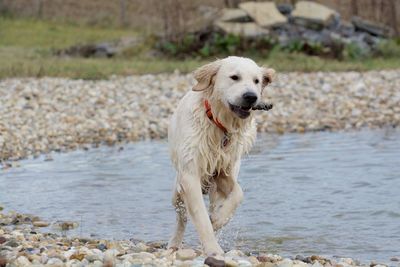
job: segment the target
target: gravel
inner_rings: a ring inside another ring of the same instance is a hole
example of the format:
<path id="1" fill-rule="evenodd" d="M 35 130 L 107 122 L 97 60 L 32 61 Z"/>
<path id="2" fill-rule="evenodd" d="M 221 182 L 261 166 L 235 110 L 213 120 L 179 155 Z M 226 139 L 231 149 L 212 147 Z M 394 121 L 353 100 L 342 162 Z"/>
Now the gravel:
<path id="1" fill-rule="evenodd" d="M 108 80 L 89 81 L 58 78 L 45 78 L 5 79 L 0 82 L 0 162 L 13 161 L 30 156 L 36 156 L 53 151 L 66 151 L 79 148 L 87 149 L 94 145 L 105 144 L 111 145 L 120 142 L 166 138 L 169 119 L 179 100 L 194 83 L 193 77 L 189 74 L 163 74 L 121 77 L 112 77 Z M 279 74 L 276 81 L 264 93 L 265 101 L 274 103 L 274 108 L 269 111 L 255 111 L 260 131 L 277 133 L 351 129 L 385 127 L 390 126 L 395 127 L 400 124 L 400 69 L 386 71 L 331 73 L 295 73 Z"/>
<path id="2" fill-rule="evenodd" d="M 55 233 L 47 232 L 41 232 L 39 228 L 35 226 L 34 221 L 44 221 L 36 216 L 11 212 L 0 212 L 0 252 L 0 266 L 14 266 L 18 267 L 27 266 L 89 266 L 98 267 L 113 266 L 119 267 L 130 266 L 203 266 L 205 262 L 210 266 L 242 266 L 287 267 L 344 267 L 363 266 L 388 267 L 374 262 L 367 264 L 362 264 L 356 260 L 349 258 L 328 258 L 316 255 L 306 257 L 300 256 L 293 258 L 284 258 L 278 255 L 252 252 L 250 257 L 238 250 L 232 250 L 221 256 L 207 257 L 198 249 L 187 248 L 180 250 L 166 249 L 164 244 L 157 242 L 146 243 L 137 239 L 125 240 L 106 240 L 77 237 L 69 237 Z"/>

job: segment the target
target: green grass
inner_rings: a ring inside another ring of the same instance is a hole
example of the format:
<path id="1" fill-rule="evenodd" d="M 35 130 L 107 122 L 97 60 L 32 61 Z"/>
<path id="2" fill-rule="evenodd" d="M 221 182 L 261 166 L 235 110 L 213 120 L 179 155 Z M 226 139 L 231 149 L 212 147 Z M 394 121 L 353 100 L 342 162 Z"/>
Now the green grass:
<path id="1" fill-rule="evenodd" d="M 72 58 L 65 58 L 54 56 L 54 51 L 71 46 L 71 45 L 113 40 L 126 36 L 134 36 L 139 33 L 128 29 L 93 27 L 28 19 L 0 17 L 0 78 L 13 77 L 28 77 L 49 76 L 94 79 L 106 78 L 112 75 L 127 75 L 136 74 L 170 72 L 177 69 L 183 72 L 189 72 L 211 59 L 198 60 L 194 59 L 186 60 L 177 60 L 162 58 L 147 57 L 142 54 L 138 54 L 125 57 L 119 57 L 111 59 L 100 58 L 94 59 Z M 253 57 L 258 63 L 274 67 L 278 72 L 297 71 L 343 71 L 352 70 L 363 71 L 377 69 L 387 69 L 400 68 L 400 61 L 396 57 L 390 58 L 377 58 L 373 59 L 338 61 L 308 56 L 301 54 L 290 54 L 280 51 L 275 51 L 266 58 Z M 145 47 L 144 52 L 148 51 L 151 47 Z"/>
<path id="2" fill-rule="evenodd" d="M 29 49 L 41 49 L 46 50 L 56 48 L 64 48 L 79 43 L 85 43 L 116 39 L 123 36 L 135 35 L 136 33 L 127 29 L 111 28 L 90 27 L 81 25 L 65 24 L 54 22 L 50 22 L 31 19 L 14 19 L 6 17 L 0 17 L 0 46 L 4 47 L 8 46 Z"/>

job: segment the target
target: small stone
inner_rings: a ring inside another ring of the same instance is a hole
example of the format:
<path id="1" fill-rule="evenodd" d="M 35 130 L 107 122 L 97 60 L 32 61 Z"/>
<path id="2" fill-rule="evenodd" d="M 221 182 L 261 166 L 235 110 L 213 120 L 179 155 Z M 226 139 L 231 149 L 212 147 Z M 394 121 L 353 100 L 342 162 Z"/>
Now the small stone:
<path id="1" fill-rule="evenodd" d="M 208 265 L 210 267 L 223 267 L 225 266 L 225 262 L 224 260 L 220 260 L 216 259 L 213 257 L 207 257 L 204 262 L 204 264 Z"/>
<path id="2" fill-rule="evenodd" d="M 85 254 L 81 254 L 78 253 L 71 255 L 69 259 L 71 260 L 76 259 L 80 261 L 81 261 L 85 258 Z"/>
<path id="3" fill-rule="evenodd" d="M 195 251 L 192 249 L 181 249 L 176 252 L 176 257 L 177 259 L 182 261 L 189 260 L 193 260 L 197 256 Z"/>
<path id="4" fill-rule="evenodd" d="M 151 242 L 148 242 L 146 245 L 153 248 L 158 249 L 163 249 L 167 247 L 167 243 L 166 243 L 159 241 L 155 241 Z"/>
<path id="5" fill-rule="evenodd" d="M 48 227 L 49 225 L 49 223 L 44 221 L 35 221 L 31 224 L 33 224 L 33 226 L 38 227 Z"/>
<path id="6" fill-rule="evenodd" d="M 83 267 L 84 265 L 81 261 L 74 259 L 75 260 L 71 260 L 66 263 L 66 267 Z"/>
<path id="7" fill-rule="evenodd" d="M 192 260 L 185 260 L 187 261 L 183 261 L 180 265 L 182 267 L 192 267 L 194 263 Z"/>
<path id="8" fill-rule="evenodd" d="M 289 259 L 285 259 L 282 261 L 277 263 L 277 266 L 280 267 L 292 267 L 293 265 L 293 261 Z"/>
<path id="9" fill-rule="evenodd" d="M 305 262 L 306 260 L 306 258 L 304 256 L 300 255 L 296 255 L 294 259 L 297 260 Z"/>
<path id="10" fill-rule="evenodd" d="M 93 267 L 103 267 L 103 263 L 100 261 L 95 261 L 91 264 L 93 264 Z M 106 263 L 104 263 L 104 267 L 106 266 Z"/>
<path id="11" fill-rule="evenodd" d="M 320 256 L 316 255 L 312 255 L 311 258 L 312 261 L 314 261 L 322 259 Z"/>
<path id="12" fill-rule="evenodd" d="M 6 242 L 7 240 L 5 237 L 1 236 L 0 237 L 0 245 Z"/>
<path id="13" fill-rule="evenodd" d="M 228 251 L 226 254 L 225 252 L 225 256 L 230 257 L 243 257 L 245 256 L 243 252 L 239 250 L 232 250 Z"/>
<path id="14" fill-rule="evenodd" d="M 248 259 L 251 263 L 253 265 L 258 265 L 260 263 L 256 256 L 249 256 Z"/>
<path id="15" fill-rule="evenodd" d="M 312 267 L 323 267 L 323 266 L 319 261 L 315 261 L 312 265 Z"/>
<path id="16" fill-rule="evenodd" d="M 300 261 L 295 260 L 297 261 L 293 263 L 293 267 L 308 267 L 309 265 L 307 263 Z M 324 266 L 327 267 L 329 266 Z"/>
<path id="17" fill-rule="evenodd" d="M 274 263 L 270 262 L 259 262 L 261 263 L 256 266 L 259 267 L 275 267 L 278 266 Z"/>
<path id="18" fill-rule="evenodd" d="M 16 260 L 15 262 L 17 266 L 26 266 L 31 265 L 30 261 L 24 256 L 19 256 Z"/>
<path id="19" fill-rule="evenodd" d="M 393 257 L 389 260 L 392 261 L 396 262 L 400 261 L 400 259 L 396 257 Z"/>
<path id="20" fill-rule="evenodd" d="M 102 251 L 106 250 L 107 248 L 106 244 L 102 243 L 98 244 L 97 248 Z"/>
<path id="21" fill-rule="evenodd" d="M 147 245 L 141 242 L 136 244 L 135 245 L 133 249 L 135 252 L 141 252 L 146 251 L 150 248 Z"/>
<path id="22" fill-rule="evenodd" d="M 0 257 L 0 267 L 6 267 L 7 263 L 7 262 L 6 258 L 2 257 Z"/>
<path id="23" fill-rule="evenodd" d="M 54 267 L 59 266 L 61 266 L 59 267 L 64 266 L 63 261 L 57 258 L 51 258 L 47 261 L 47 265 L 52 265 Z"/>
<path id="24" fill-rule="evenodd" d="M 341 262 L 343 262 L 349 265 L 355 265 L 355 263 L 353 259 L 349 258 L 343 258 L 342 257 Z"/>
<path id="25" fill-rule="evenodd" d="M 14 247 L 18 247 L 19 245 L 19 244 L 16 239 L 13 238 L 9 240 L 5 243 L 4 242 L 4 246 Z"/>
<path id="26" fill-rule="evenodd" d="M 261 255 L 257 256 L 258 261 L 263 262 L 273 262 L 273 260 L 269 257 L 266 255 Z"/>
<path id="27" fill-rule="evenodd" d="M 237 262 L 231 259 L 225 259 L 225 266 L 228 267 L 235 267 L 239 266 Z"/>
<path id="28" fill-rule="evenodd" d="M 62 231 L 66 231 L 77 228 L 80 225 L 76 222 L 70 221 L 61 221 L 54 223 L 54 225 L 53 225 L 55 229 L 58 229 Z"/>

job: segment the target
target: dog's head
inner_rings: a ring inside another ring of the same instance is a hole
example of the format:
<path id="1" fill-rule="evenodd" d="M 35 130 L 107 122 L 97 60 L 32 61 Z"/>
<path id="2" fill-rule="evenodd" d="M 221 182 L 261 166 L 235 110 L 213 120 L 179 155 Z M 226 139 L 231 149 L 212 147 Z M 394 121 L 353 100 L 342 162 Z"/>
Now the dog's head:
<path id="1" fill-rule="evenodd" d="M 273 69 L 260 67 L 252 60 L 247 58 L 231 56 L 221 60 L 217 60 L 201 67 L 194 72 L 194 76 L 198 83 L 193 88 L 194 91 L 207 91 L 224 104 L 226 108 L 231 110 L 235 115 L 242 119 L 249 117 L 252 107 L 256 105 L 260 100 L 263 90 L 273 79 L 275 72 Z"/>

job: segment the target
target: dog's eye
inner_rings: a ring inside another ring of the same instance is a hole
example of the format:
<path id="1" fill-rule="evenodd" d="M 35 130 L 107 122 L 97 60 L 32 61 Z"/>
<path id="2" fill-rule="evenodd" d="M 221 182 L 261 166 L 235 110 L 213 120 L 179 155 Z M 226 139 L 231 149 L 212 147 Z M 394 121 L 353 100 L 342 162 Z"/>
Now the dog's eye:
<path id="1" fill-rule="evenodd" d="M 259 79 L 255 79 L 254 82 L 256 84 L 260 83 L 259 82 Z"/>
<path id="2" fill-rule="evenodd" d="M 233 75 L 229 77 L 231 78 L 231 79 L 235 81 L 239 80 L 239 77 L 237 75 Z"/>

